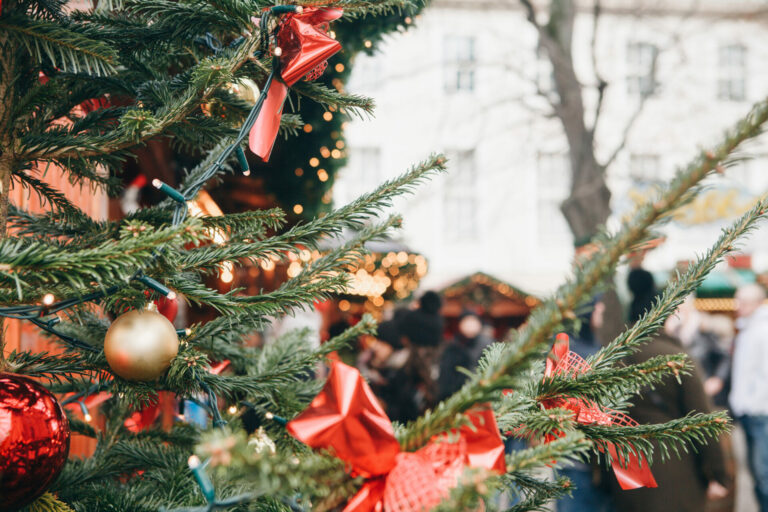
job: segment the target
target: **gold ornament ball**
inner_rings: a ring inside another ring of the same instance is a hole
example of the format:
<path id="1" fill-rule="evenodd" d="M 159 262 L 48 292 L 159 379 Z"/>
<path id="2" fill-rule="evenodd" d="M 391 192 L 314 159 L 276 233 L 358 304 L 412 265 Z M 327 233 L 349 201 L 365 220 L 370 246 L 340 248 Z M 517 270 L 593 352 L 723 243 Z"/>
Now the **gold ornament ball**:
<path id="1" fill-rule="evenodd" d="M 175 328 L 171 322 L 156 311 L 146 309 L 142 310 L 132 310 L 117 317 L 107 331 L 104 344 L 104 350 L 107 361 L 114 373 L 128 380 L 139 381 L 152 381 L 161 376 L 169 367 L 172 360 L 178 353 L 179 340 Z"/>

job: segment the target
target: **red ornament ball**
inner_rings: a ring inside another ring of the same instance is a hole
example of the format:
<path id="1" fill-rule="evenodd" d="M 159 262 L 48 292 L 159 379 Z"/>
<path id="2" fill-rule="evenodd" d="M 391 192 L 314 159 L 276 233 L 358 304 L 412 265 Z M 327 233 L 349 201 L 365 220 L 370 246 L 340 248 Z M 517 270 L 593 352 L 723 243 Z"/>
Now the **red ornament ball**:
<path id="1" fill-rule="evenodd" d="M 70 429 L 65 413 L 52 394 L 38 383 L 26 377 L 14 374 L 0 373 L 0 511 L 14 511 L 30 503 L 43 493 L 58 476 L 67 459 L 70 441 Z"/>

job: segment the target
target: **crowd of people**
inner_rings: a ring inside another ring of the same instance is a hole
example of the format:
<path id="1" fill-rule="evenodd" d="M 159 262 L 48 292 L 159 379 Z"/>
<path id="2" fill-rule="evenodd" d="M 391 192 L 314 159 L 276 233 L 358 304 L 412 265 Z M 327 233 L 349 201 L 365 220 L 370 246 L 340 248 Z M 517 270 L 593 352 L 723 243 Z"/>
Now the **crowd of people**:
<path id="1" fill-rule="evenodd" d="M 696 310 L 694 298 L 690 297 L 641 350 L 627 359 L 626 364 L 639 363 L 655 356 L 687 352 L 694 364 L 691 373 L 667 379 L 652 389 L 643 389 L 627 413 L 639 423 L 660 423 L 684 416 L 692 411 L 707 412 L 716 408 L 729 410 L 746 434 L 748 465 L 754 479 L 756 496 L 761 512 L 768 512 L 768 353 L 768 309 L 765 290 L 756 283 L 740 288 L 736 294 L 736 321 L 725 315 L 710 315 Z M 376 339 L 357 355 L 357 364 L 382 401 L 391 420 L 409 422 L 459 389 L 467 378 L 462 368 L 474 370 L 484 349 L 493 342 L 492 331 L 477 313 L 468 308 L 461 314 L 454 330 L 447 332 L 439 294 L 427 292 L 410 308 L 397 309 L 380 325 Z M 707 503 L 733 496 L 733 457 L 729 438 L 724 437 L 665 458 L 656 449 L 652 467 L 659 488 L 622 491 L 605 466 L 596 460 L 585 461 L 557 470 L 575 483 L 572 495 L 557 502 L 557 512 L 697 511 L 705 510 Z M 603 325 L 606 308 L 601 297 L 596 297 L 584 309 L 574 331 L 569 333 L 571 350 L 586 358 L 596 353 L 607 340 L 599 340 L 597 334 Z M 658 296 L 652 274 L 639 267 L 629 273 L 628 284 L 632 297 L 626 320 L 628 325 L 635 322 L 651 307 Z"/>
<path id="2" fill-rule="evenodd" d="M 357 356 L 357 365 L 383 403 L 390 418 L 396 421 L 405 422 L 415 419 L 425 410 L 432 407 L 459 389 L 467 377 L 459 368 L 475 369 L 484 349 L 494 341 L 488 333 L 489 329 L 476 312 L 468 309 L 459 318 L 455 334 L 446 337 L 445 319 L 441 315 L 441 298 L 437 293 L 429 291 L 422 295 L 413 308 L 396 309 L 392 314 L 392 318 L 379 324 L 377 337 Z"/>

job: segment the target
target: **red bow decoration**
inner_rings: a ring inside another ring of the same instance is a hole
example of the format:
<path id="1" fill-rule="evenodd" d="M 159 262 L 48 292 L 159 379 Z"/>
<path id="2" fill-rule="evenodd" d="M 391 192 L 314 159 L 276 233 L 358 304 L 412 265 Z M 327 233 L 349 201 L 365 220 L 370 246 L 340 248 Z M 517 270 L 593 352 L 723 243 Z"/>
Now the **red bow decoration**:
<path id="1" fill-rule="evenodd" d="M 562 408 L 573 412 L 575 421 L 582 424 L 595 424 L 605 426 L 615 425 L 620 426 L 635 426 L 639 424 L 624 413 L 601 407 L 596 402 L 575 397 L 559 397 L 543 400 L 542 405 L 545 409 L 556 408 Z M 657 484 L 652 474 L 648 463 L 644 456 L 630 452 L 627 461 L 620 457 L 614 444 L 609 442 L 605 446 L 612 458 L 612 468 L 622 489 L 626 490 L 644 487 L 655 488 Z M 545 379 L 555 376 L 568 376 L 572 377 L 589 372 L 591 368 L 587 362 L 579 355 L 569 350 L 569 339 L 566 334 L 562 333 L 557 336 L 551 351 L 546 360 Z M 549 436 L 544 440 L 550 442 L 555 436 Z M 560 437 L 565 434 L 559 433 Z"/>
<path id="2" fill-rule="evenodd" d="M 270 85 L 262 109 L 249 134 L 249 146 L 252 152 L 266 162 L 269 158 L 278 132 L 282 112 L 288 89 L 302 78 L 315 79 L 322 73 L 327 65 L 326 60 L 341 49 L 341 44 L 327 35 L 327 23 L 339 18 L 342 14 L 342 10 L 337 8 L 315 8 L 307 7 L 300 13 L 284 15 L 277 33 L 277 46 L 283 51 L 280 60 L 280 70 L 281 80 L 273 80 Z"/>
<path id="3" fill-rule="evenodd" d="M 501 473 L 505 473 L 504 448 L 492 411 L 486 407 L 469 412 L 474 429 L 466 426 L 453 433 L 434 437 L 429 444 L 415 452 L 401 452 L 390 421 L 367 384 L 356 369 L 335 361 L 323 390 L 317 395 L 308 408 L 287 425 L 288 431 L 295 437 L 313 448 L 333 449 L 335 455 L 350 465 L 353 474 L 366 478 L 364 485 L 345 507 L 344 512 L 367 512 L 371 511 L 412 512 L 429 510 L 446 498 L 465 466 L 483 468 Z"/>

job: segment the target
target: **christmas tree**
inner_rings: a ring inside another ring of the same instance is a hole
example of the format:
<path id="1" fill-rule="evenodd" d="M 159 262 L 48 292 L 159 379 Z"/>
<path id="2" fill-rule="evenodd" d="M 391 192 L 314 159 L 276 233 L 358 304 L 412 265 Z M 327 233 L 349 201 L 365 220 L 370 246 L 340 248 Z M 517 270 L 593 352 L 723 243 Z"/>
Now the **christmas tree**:
<path id="1" fill-rule="evenodd" d="M 307 1 L 285 6 L 261 0 L 100 1 L 94 9 L 72 10 L 61 0 L 4 0 L 0 12 L 0 213 L 0 316 L 29 322 L 50 336 L 51 353 L 0 350 L 0 427 L 8 432 L 0 447 L 0 508 L 68 511 L 233 510 L 367 510 L 474 509 L 499 489 L 514 488 L 521 498 L 513 510 L 531 510 L 570 491 L 568 480 L 546 481 L 536 470 L 596 453 L 619 472 L 632 472 L 651 486 L 650 464 L 719 435 L 730 425 L 724 413 L 694 414 L 660 425 L 636 425 L 622 414 L 637 391 L 691 370 L 684 356 L 664 356 L 631 366 L 620 363 L 649 337 L 766 211 L 762 201 L 722 234 L 715 244 L 671 284 L 644 317 L 588 361 L 573 359 L 561 337 L 548 357 L 554 333 L 573 318 L 627 254 L 642 246 L 675 209 L 693 198 L 707 175 L 722 171 L 743 142 L 758 135 L 768 119 L 768 102 L 760 103 L 710 150 L 700 154 L 650 203 L 641 207 L 620 229 L 597 239 L 598 251 L 577 263 L 573 277 L 535 310 L 526 325 L 486 351 L 479 366 L 459 391 L 410 424 L 392 426 L 355 369 L 335 363 L 326 382 L 311 377 L 330 353 L 377 327 L 370 317 L 315 349 L 303 331 L 292 332 L 260 348 L 245 347 L 242 339 L 271 321 L 345 289 L 346 269 L 364 253 L 363 245 L 400 224 L 399 217 L 377 218 L 393 199 L 444 167 L 444 158 L 436 155 L 352 203 L 306 223 L 283 229 L 285 216 L 277 209 L 199 218 L 188 214 L 187 202 L 224 172 L 247 172 L 244 144 L 266 161 L 278 129 L 301 127 L 301 120 L 282 109 L 285 95 L 338 110 L 368 112 L 373 102 L 301 79 L 316 77 L 340 45 L 328 35 L 328 25 L 416 7 L 407 0 L 338 0 L 326 6 Z M 71 182 L 118 193 L 120 165 L 133 148 L 159 135 L 207 152 L 178 187 L 154 183 L 168 199 L 116 221 L 95 221 L 39 176 L 50 168 L 64 172 Z M 217 273 L 225 262 L 273 260 L 310 249 L 346 228 L 355 228 L 358 237 L 312 261 L 274 292 L 250 296 L 237 289 L 224 294 L 205 286 L 204 277 Z M 212 419 L 209 429 L 181 420 L 168 430 L 145 424 L 134 415 L 162 392 L 199 402 Z M 162 314 L 178 299 L 215 308 L 217 319 L 177 331 Z M 8 201 L 12 184 L 46 199 L 50 211 L 38 215 Z M 66 460 L 69 430 L 98 439 L 94 455 Z M 246 77 L 260 84 L 260 97 L 251 108 L 235 94 L 233 86 Z M 504 457 L 500 434 L 539 441 Z M 98 400 L 107 424 L 97 429 L 88 423 L 89 409 Z M 254 414 L 262 426 L 250 437 L 245 434 L 243 414 Z"/>

